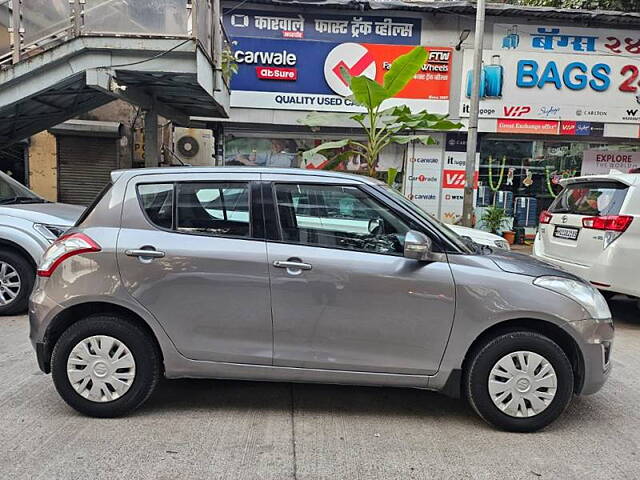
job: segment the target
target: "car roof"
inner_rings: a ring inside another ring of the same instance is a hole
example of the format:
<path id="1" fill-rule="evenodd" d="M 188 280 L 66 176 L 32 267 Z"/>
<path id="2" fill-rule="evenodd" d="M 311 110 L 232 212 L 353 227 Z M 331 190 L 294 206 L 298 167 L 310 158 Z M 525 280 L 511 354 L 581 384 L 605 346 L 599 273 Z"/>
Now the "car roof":
<path id="1" fill-rule="evenodd" d="M 250 167 L 245 166 L 239 167 L 230 167 L 179 167 L 147 168 L 116 170 L 111 172 L 111 176 L 112 182 L 116 182 L 120 177 L 130 177 L 145 175 L 158 175 L 162 174 L 171 175 L 175 174 L 214 173 L 236 173 L 253 174 L 258 173 L 276 175 L 291 175 L 315 177 L 323 177 L 328 179 L 335 178 L 354 180 L 373 185 L 381 185 L 379 181 L 366 176 L 332 171 L 312 169 L 292 168 Z"/>
<path id="2" fill-rule="evenodd" d="M 583 182 L 604 181 L 617 181 L 630 186 L 640 185 L 640 174 L 633 173 L 632 174 L 613 171 L 608 174 L 589 175 L 585 176 L 563 179 L 559 182 L 563 186 L 570 184 Z"/>

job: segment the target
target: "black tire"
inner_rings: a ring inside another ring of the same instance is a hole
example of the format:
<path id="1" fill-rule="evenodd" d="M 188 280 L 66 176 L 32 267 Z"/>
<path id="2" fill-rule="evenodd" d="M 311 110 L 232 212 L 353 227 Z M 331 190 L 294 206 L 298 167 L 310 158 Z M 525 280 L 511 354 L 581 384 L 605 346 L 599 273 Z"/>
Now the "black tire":
<path id="1" fill-rule="evenodd" d="M 605 300 L 610 301 L 617 293 L 615 292 L 603 290 L 599 290 L 605 299 Z"/>
<path id="2" fill-rule="evenodd" d="M 58 392 L 69 405 L 81 413 L 89 416 L 106 418 L 122 416 L 138 408 L 150 397 L 158 382 L 161 374 L 160 354 L 152 338 L 141 328 L 127 320 L 114 315 L 92 315 L 71 325 L 60 337 L 56 343 L 52 353 L 51 366 L 53 381 Z M 120 398 L 102 403 L 93 401 L 83 397 L 72 386 L 67 375 L 67 361 L 72 350 L 80 341 L 96 335 L 104 335 L 112 337 L 120 341 L 130 350 L 135 362 L 135 377 L 130 387 Z"/>
<path id="3" fill-rule="evenodd" d="M 4 249 L 0 249 L 0 262 L 4 262 L 12 267 L 16 271 L 20 278 L 21 285 L 16 298 L 6 305 L 0 305 L 0 316 L 13 315 L 22 313 L 26 311 L 28 306 L 28 300 L 34 285 L 35 279 L 35 270 L 31 263 L 26 258 L 20 254 L 11 250 Z"/>
<path id="4" fill-rule="evenodd" d="M 554 342 L 546 336 L 530 331 L 512 331 L 498 336 L 475 350 L 465 371 L 464 386 L 466 395 L 471 405 L 481 418 L 496 427 L 504 430 L 516 432 L 534 432 L 547 426 L 559 417 L 568 405 L 573 395 L 574 378 L 572 365 L 563 350 Z M 506 414 L 496 406 L 490 396 L 488 383 L 491 371 L 496 363 L 506 355 L 519 351 L 528 351 L 539 354 L 549 362 L 555 371 L 557 380 L 556 395 L 548 406 L 538 414 L 530 417 L 516 417 Z"/>

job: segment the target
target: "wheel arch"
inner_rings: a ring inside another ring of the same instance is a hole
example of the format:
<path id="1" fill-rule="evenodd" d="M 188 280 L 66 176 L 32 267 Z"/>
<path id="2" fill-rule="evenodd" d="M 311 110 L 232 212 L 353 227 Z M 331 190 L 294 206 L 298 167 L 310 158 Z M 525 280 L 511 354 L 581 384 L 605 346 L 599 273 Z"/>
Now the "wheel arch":
<path id="1" fill-rule="evenodd" d="M 37 267 L 36 261 L 31 253 L 19 244 L 12 241 L 4 238 L 0 238 L 0 249 L 10 250 L 20 255 L 26 259 L 34 269 L 34 272 Z"/>
<path id="2" fill-rule="evenodd" d="M 556 324 L 546 320 L 527 318 L 517 318 L 503 321 L 490 326 L 480 333 L 471 344 L 465 354 L 461 370 L 452 372 L 444 390 L 450 396 L 459 397 L 463 391 L 462 384 L 465 374 L 468 370 L 470 361 L 483 345 L 500 335 L 514 331 L 529 331 L 545 335 L 556 343 L 568 357 L 574 371 L 574 392 L 580 392 L 584 382 L 585 365 L 583 356 L 576 340 L 565 330 Z"/>
<path id="3" fill-rule="evenodd" d="M 70 306 L 56 315 L 47 328 L 44 339 L 45 350 L 43 360 L 45 372 L 49 374 L 51 368 L 50 364 L 53 348 L 59 338 L 65 330 L 75 323 L 93 314 L 112 314 L 143 329 L 152 340 L 160 358 L 164 370 L 164 355 L 158 338 L 153 330 L 144 318 L 129 308 L 117 304 L 100 301 L 93 301 Z"/>

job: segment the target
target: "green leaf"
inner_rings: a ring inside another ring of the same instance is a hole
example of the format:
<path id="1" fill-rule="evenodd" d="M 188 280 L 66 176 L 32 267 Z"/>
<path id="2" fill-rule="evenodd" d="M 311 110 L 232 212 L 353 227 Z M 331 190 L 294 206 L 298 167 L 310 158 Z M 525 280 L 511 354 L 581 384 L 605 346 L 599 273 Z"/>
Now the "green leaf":
<path id="1" fill-rule="evenodd" d="M 419 141 L 426 145 L 432 145 L 437 143 L 431 136 L 427 135 L 398 135 L 390 137 L 390 141 L 394 143 L 401 144 L 405 144 L 409 143 L 413 141 Z"/>
<path id="2" fill-rule="evenodd" d="M 302 153 L 302 158 L 306 161 L 311 160 L 313 156 L 323 151 L 342 148 L 351 143 L 351 139 L 342 139 L 344 140 L 326 142 Z"/>
<path id="3" fill-rule="evenodd" d="M 415 47 L 414 49 L 394 60 L 389 70 L 384 76 L 384 87 L 391 98 L 403 90 L 423 66 L 427 59 L 427 50 L 423 47 Z"/>
<path id="4" fill-rule="evenodd" d="M 363 76 L 352 77 L 350 86 L 353 93 L 354 98 L 357 103 L 373 110 L 379 107 L 381 103 L 391 97 L 385 88 L 373 80 Z"/>
<path id="5" fill-rule="evenodd" d="M 394 168 L 389 168 L 387 174 L 387 185 L 391 187 L 393 186 L 397 177 L 398 173 L 398 169 Z"/>

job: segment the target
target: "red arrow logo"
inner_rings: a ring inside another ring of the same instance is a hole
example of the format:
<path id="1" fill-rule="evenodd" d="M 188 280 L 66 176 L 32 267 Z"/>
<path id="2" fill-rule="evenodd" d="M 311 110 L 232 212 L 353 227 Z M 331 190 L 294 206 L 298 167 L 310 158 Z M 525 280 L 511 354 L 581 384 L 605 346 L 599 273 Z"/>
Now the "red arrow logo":
<path id="1" fill-rule="evenodd" d="M 366 52 L 352 67 L 348 67 L 344 61 L 340 61 L 333 69 L 333 71 L 342 82 L 348 87 L 348 82 L 343 76 L 341 68 L 343 68 L 352 76 L 359 76 L 375 61 L 373 57 L 370 52 Z"/>

